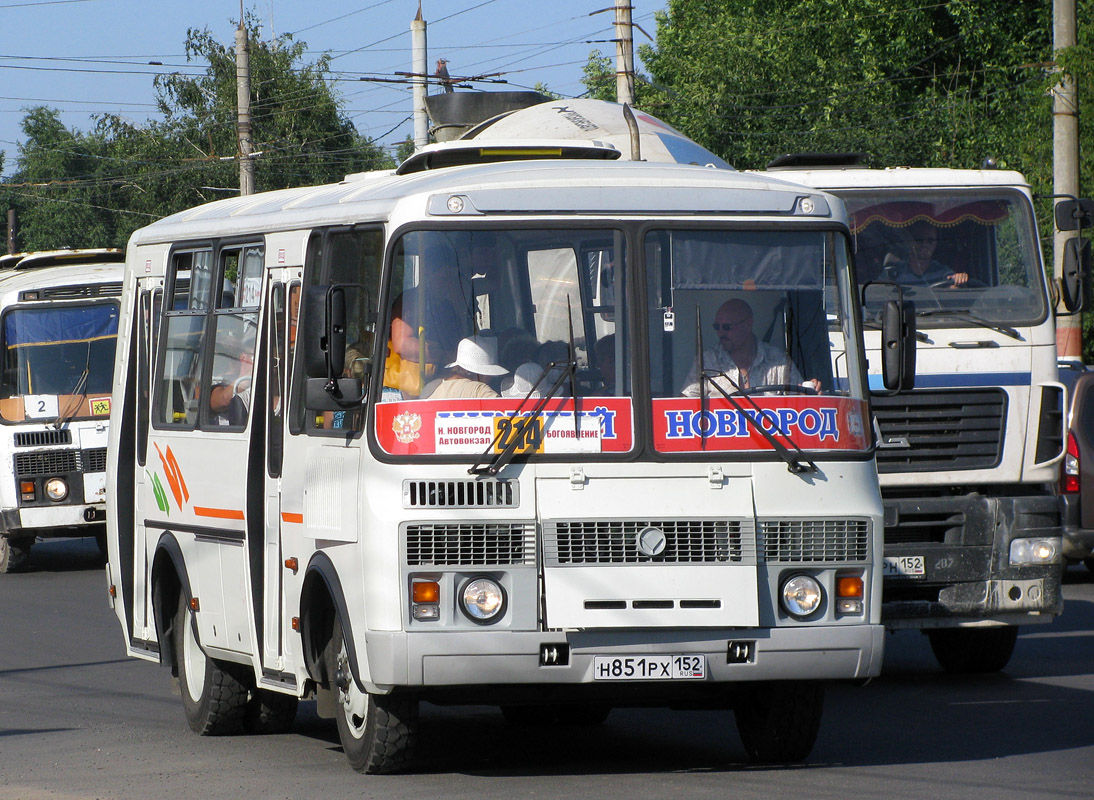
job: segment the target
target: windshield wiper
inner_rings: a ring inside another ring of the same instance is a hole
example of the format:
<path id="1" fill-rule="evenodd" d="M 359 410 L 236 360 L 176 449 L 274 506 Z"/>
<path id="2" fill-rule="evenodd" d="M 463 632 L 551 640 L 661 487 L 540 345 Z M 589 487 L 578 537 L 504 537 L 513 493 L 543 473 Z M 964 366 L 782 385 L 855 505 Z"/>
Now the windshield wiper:
<path id="1" fill-rule="evenodd" d="M 873 319 L 865 318 L 862 323 L 864 328 L 868 328 L 874 330 L 882 330 L 883 326 L 881 322 Z M 928 335 L 923 331 L 916 329 L 915 334 L 917 341 L 927 343 L 931 341 Z"/>
<path id="2" fill-rule="evenodd" d="M 530 428 L 536 425 L 546 406 L 556 395 L 563 384 L 568 379 L 574 404 L 573 413 L 574 417 L 575 441 L 580 442 L 580 409 L 576 383 L 576 352 L 571 311 L 568 300 L 569 329 L 568 360 L 551 362 L 542 373 L 507 419 L 507 426 L 501 426 L 489 445 L 468 470 L 468 474 L 477 475 L 482 474 L 497 475 L 512 459 L 530 434 Z M 525 405 L 549 375 L 559 367 L 563 368 L 547 391 L 526 416 L 521 417 Z M 510 437 L 504 448 L 494 453 L 499 441 L 507 431 Z M 483 467 L 483 461 L 493 452 L 489 462 Z"/>
<path id="3" fill-rule="evenodd" d="M 917 312 L 917 316 L 932 316 L 949 315 L 1001 333 L 1017 340 L 1022 340 L 1020 333 L 1014 328 L 987 320 L 963 309 L 929 309 Z"/>
<path id="4" fill-rule="evenodd" d="M 69 394 L 79 396 L 76 402 L 65 412 L 59 413 L 53 424 L 54 430 L 59 430 L 69 421 L 73 418 L 79 409 L 86 395 L 86 385 L 90 369 L 91 347 L 91 342 L 88 342 L 87 349 L 87 356 L 85 360 L 85 365 L 72 390 Z"/>

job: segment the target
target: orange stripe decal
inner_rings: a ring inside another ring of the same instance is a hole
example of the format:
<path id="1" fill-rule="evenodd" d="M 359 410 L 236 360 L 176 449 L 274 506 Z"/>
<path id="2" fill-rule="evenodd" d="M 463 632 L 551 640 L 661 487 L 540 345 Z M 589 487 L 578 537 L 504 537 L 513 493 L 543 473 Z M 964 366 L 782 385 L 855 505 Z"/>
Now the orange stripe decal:
<path id="1" fill-rule="evenodd" d="M 303 513 L 283 512 L 282 511 L 281 515 L 283 522 L 303 524 Z"/>
<path id="2" fill-rule="evenodd" d="M 224 519 L 245 520 L 244 514 L 242 510 L 210 508 L 194 506 L 193 510 L 196 516 Z"/>

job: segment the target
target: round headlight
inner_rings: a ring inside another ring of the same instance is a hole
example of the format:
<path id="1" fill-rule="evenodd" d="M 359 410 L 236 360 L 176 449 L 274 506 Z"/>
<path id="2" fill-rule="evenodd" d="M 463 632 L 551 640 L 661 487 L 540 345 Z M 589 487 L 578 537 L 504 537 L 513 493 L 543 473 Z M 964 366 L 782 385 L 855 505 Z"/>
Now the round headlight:
<path id="1" fill-rule="evenodd" d="M 54 501 L 60 501 L 65 499 L 68 494 L 68 487 L 65 481 L 60 478 L 50 478 L 45 483 L 45 492 L 48 498 Z"/>
<path id="2" fill-rule="evenodd" d="M 461 608 L 468 617 L 476 622 L 485 623 L 492 622 L 501 615 L 505 605 L 505 595 L 501 586 L 495 581 L 489 578 L 476 578 L 467 582 L 460 593 L 460 600 Z"/>
<path id="3" fill-rule="evenodd" d="M 785 582 L 782 587 L 782 604 L 785 611 L 796 618 L 804 618 L 814 613 L 821 605 L 824 597 L 822 587 L 816 579 L 808 575 L 796 575 Z"/>

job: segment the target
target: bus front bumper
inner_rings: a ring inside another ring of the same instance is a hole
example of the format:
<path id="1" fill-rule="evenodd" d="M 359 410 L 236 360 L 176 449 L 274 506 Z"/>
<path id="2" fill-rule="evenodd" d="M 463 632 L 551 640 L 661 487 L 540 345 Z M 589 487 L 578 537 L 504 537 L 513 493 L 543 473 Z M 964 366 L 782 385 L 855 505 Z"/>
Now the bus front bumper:
<path id="1" fill-rule="evenodd" d="M 559 685 L 609 687 L 623 682 L 653 685 L 711 684 L 777 680 L 854 680 L 874 677 L 880 673 L 883 651 L 883 625 L 860 625 L 674 632 L 632 631 L 509 632 L 505 631 L 367 633 L 365 639 L 369 674 L 365 680 L 373 690 L 385 691 L 393 687 L 492 686 L 536 686 Z M 598 679 L 594 674 L 594 657 L 640 657 L 705 655 L 705 678 L 632 681 Z"/>

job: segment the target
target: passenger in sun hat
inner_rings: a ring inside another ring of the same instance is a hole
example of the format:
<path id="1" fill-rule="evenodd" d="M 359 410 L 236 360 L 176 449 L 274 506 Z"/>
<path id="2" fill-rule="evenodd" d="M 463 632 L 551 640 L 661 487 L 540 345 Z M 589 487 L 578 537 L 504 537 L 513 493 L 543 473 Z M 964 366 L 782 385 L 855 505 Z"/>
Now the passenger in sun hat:
<path id="1" fill-rule="evenodd" d="M 422 391 L 421 397 L 430 399 L 453 398 L 497 398 L 499 393 L 482 379 L 508 374 L 508 370 L 497 364 L 497 340 L 493 337 L 480 335 L 463 338 L 458 345 L 455 360 L 446 365 L 447 372 L 444 378 L 427 384 Z"/>
<path id="2" fill-rule="evenodd" d="M 532 391 L 543 372 L 543 368 L 539 364 L 530 361 L 522 364 L 516 369 L 512 377 L 503 380 L 501 396 L 507 398 L 522 398 L 526 396 L 539 399 L 542 395 L 539 387 Z"/>

